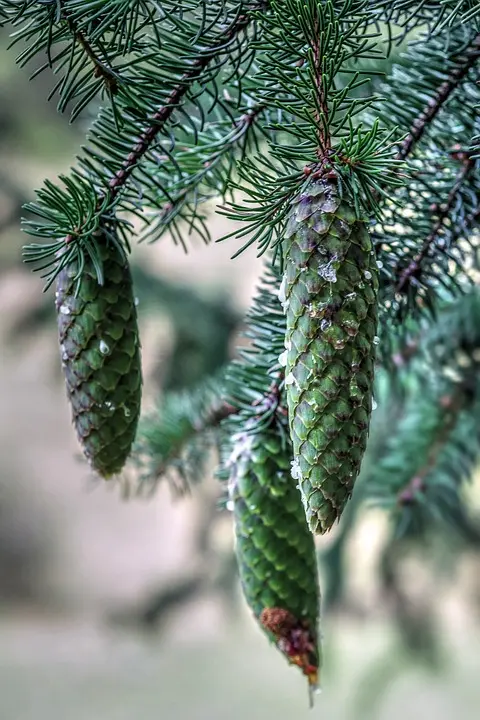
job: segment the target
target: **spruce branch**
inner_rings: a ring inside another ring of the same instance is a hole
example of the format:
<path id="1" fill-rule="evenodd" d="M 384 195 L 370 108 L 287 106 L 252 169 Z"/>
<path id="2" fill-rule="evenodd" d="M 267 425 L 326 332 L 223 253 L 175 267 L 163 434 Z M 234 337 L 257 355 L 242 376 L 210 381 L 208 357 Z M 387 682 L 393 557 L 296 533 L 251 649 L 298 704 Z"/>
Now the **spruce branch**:
<path id="1" fill-rule="evenodd" d="M 458 391 L 452 394 L 443 395 L 438 400 L 438 410 L 439 422 L 435 432 L 424 464 L 416 471 L 414 476 L 410 478 L 405 486 L 398 490 L 397 495 L 399 506 L 409 505 L 415 502 L 419 493 L 423 493 L 426 489 L 425 481 L 429 474 L 435 469 L 441 453 L 450 439 L 451 432 L 455 427 L 459 414 L 465 403 L 464 393 Z"/>
<path id="2" fill-rule="evenodd" d="M 247 28 L 252 18 L 248 15 L 239 15 L 224 32 L 216 45 L 207 49 L 191 63 L 191 69 L 183 74 L 178 84 L 174 87 L 163 105 L 155 111 L 151 121 L 140 134 L 137 141 L 123 162 L 120 168 L 109 182 L 109 199 L 112 204 L 128 180 L 135 168 L 150 148 L 158 135 L 163 129 L 187 93 L 193 83 L 198 80 L 202 73 L 219 54 L 225 52 L 229 45 L 234 42 L 237 35 Z"/>
<path id="3" fill-rule="evenodd" d="M 86 148 L 84 156 L 79 158 L 80 169 L 74 169 L 69 177 L 60 177 L 66 189 L 47 183 L 38 193 L 38 202 L 29 204 L 26 209 L 39 218 L 39 223 L 28 219 L 24 228 L 31 234 L 55 240 L 45 246 L 31 245 L 25 248 L 25 257 L 28 262 L 41 262 L 41 267 L 47 269 L 47 287 L 51 284 L 63 264 L 82 254 L 101 221 L 102 216 L 108 216 L 111 223 L 120 210 L 129 210 L 147 220 L 139 206 L 144 205 L 151 195 L 144 191 L 139 198 L 138 188 L 133 181 L 135 175 L 150 187 L 157 185 L 155 176 L 147 172 L 146 161 L 153 157 L 158 137 L 172 138 L 166 127 L 181 117 L 186 118 L 196 134 L 195 123 L 190 120 L 184 105 L 188 98 L 193 106 L 189 111 L 196 109 L 203 119 L 204 111 L 193 89 L 197 83 L 218 95 L 217 76 L 228 62 L 233 66 L 233 74 L 240 85 L 243 68 L 241 62 L 245 47 L 245 32 L 253 21 L 253 16 L 243 11 L 260 5 L 246 5 L 241 1 L 225 9 L 226 18 L 219 30 L 206 27 L 204 36 L 192 46 L 188 41 L 182 44 L 183 56 L 178 60 L 178 42 L 175 47 L 163 33 L 162 53 L 158 56 L 160 64 L 164 57 L 174 78 L 168 75 L 166 68 L 160 67 L 157 87 L 154 83 L 150 91 L 145 90 L 142 110 L 123 105 L 123 124 L 120 133 L 113 113 L 102 110 L 91 132 L 91 146 Z M 152 112 L 151 105 L 160 98 L 162 103 Z M 205 17 L 199 20 L 199 30 L 205 26 Z M 172 154 L 164 147 L 169 158 Z M 145 117 L 150 116 L 149 120 L 145 125 Z M 63 252 L 59 262 L 59 251 Z M 166 190 L 158 183 L 160 190 Z"/>
<path id="4" fill-rule="evenodd" d="M 112 69 L 107 65 L 106 61 L 101 59 L 95 52 L 85 35 L 80 31 L 75 29 L 74 22 L 70 19 L 68 19 L 68 23 L 73 35 L 77 41 L 82 47 L 85 53 L 90 60 L 94 68 L 93 76 L 102 78 L 103 82 L 109 93 L 114 94 L 117 92 L 118 86 L 118 80 Z"/>
<path id="5" fill-rule="evenodd" d="M 166 168 L 162 178 L 162 195 L 168 194 L 169 199 L 161 206 L 161 197 L 158 201 L 161 209 L 152 211 L 153 219 L 146 228 L 144 235 L 151 241 L 160 237 L 168 230 L 176 242 L 186 247 L 184 227 L 189 235 L 195 229 L 206 243 L 210 240 L 210 232 L 201 209 L 202 204 L 215 197 L 225 198 L 231 190 L 231 183 L 237 161 L 243 161 L 251 149 L 259 150 L 259 141 L 263 132 L 261 121 L 266 109 L 265 105 L 258 104 L 246 108 L 240 116 L 232 119 L 209 122 L 188 145 L 186 141 L 173 157 L 178 171 L 173 174 L 170 167 Z M 152 172 L 159 176 L 159 169 L 152 167 Z"/>
<path id="6" fill-rule="evenodd" d="M 71 110 L 71 122 L 102 91 L 106 92 L 112 109 L 116 110 L 115 96 L 119 93 L 129 98 L 139 80 L 132 72 L 142 59 L 138 56 L 145 53 L 144 41 L 135 39 L 139 26 L 145 26 L 142 16 L 146 14 L 153 20 L 157 10 L 153 13 L 144 0 L 133 4 L 131 0 L 105 0 L 98 9 L 91 3 L 79 5 L 78 0 L 46 0 L 40 3 L 32 0 L 21 3 L 6 2 L 10 23 L 20 28 L 13 33 L 11 46 L 23 42 L 26 46 L 17 57 L 18 64 L 23 67 L 37 55 L 46 55 L 47 59 L 32 74 L 31 79 L 50 68 L 55 76 L 61 75 L 50 93 L 49 99 L 58 94 L 58 110 L 63 113 L 72 101 L 76 101 Z M 128 34 L 128 62 L 114 64 L 114 59 L 121 54 L 121 35 Z M 121 125 L 121 114 L 116 111 L 116 122 Z M 100 27 L 102 32 L 95 32 Z M 119 17 L 123 10 L 123 17 Z"/>
<path id="7" fill-rule="evenodd" d="M 476 0 L 402 0 L 398 1 L 386 0 L 371 0 L 370 5 L 371 10 L 378 13 L 378 18 L 388 24 L 401 28 L 396 37 L 389 38 L 389 45 L 394 41 L 401 42 L 409 32 L 420 26 L 427 27 L 429 37 L 446 29 L 451 29 L 469 23 L 480 23 L 480 9 Z"/>
<path id="8" fill-rule="evenodd" d="M 140 490 L 147 487 L 154 490 L 162 477 L 180 477 L 182 484 L 175 487 L 183 490 L 200 479 L 204 468 L 205 450 L 212 446 L 212 440 L 229 447 L 232 434 L 245 431 L 260 432 L 274 423 L 285 429 L 287 412 L 283 396 L 284 375 L 281 357 L 283 351 L 285 319 L 276 291 L 278 274 L 274 269 L 268 268 L 247 317 L 246 339 L 250 342 L 216 379 L 204 381 L 190 391 L 166 394 L 160 401 L 158 411 L 147 416 L 141 423 L 135 456 L 141 475 Z M 220 475 L 225 474 L 227 458 L 223 448 Z"/>
<path id="9" fill-rule="evenodd" d="M 455 65 L 450 71 L 446 80 L 442 82 L 421 112 L 413 121 L 408 134 L 401 144 L 397 156 L 398 160 L 405 160 L 410 154 L 415 146 L 422 138 L 426 129 L 436 117 L 442 108 L 449 100 L 452 93 L 456 91 L 480 59 L 480 35 L 478 33 L 461 53 L 454 58 Z"/>
<path id="10" fill-rule="evenodd" d="M 472 538 L 472 523 L 464 506 L 463 484 L 471 478 L 480 453 L 480 438 L 477 421 L 480 386 L 478 382 L 478 365 L 480 296 L 476 288 L 464 295 L 443 305 L 435 323 L 429 327 L 424 323 L 420 326 L 419 343 L 415 354 L 403 370 L 402 386 L 398 385 L 391 374 L 381 371 L 378 377 L 377 394 L 382 415 L 379 420 L 387 441 L 378 448 L 374 447 L 378 426 L 374 424 L 373 435 L 374 445 L 369 447 L 370 457 L 360 487 L 362 494 L 369 502 L 390 509 L 395 537 L 419 538 L 436 528 L 448 527 L 467 539 Z"/>
<path id="11" fill-rule="evenodd" d="M 220 211 L 231 219 L 243 223 L 243 227 L 225 235 L 223 239 L 248 236 L 248 240 L 234 255 L 256 242 L 260 254 L 276 246 L 283 235 L 290 201 L 312 180 L 332 172 L 337 173 L 358 214 L 371 216 L 380 211 L 378 197 L 404 182 L 398 173 L 399 162 L 394 158 L 395 130 L 387 131 L 378 121 L 367 129 L 358 118 L 377 103 L 377 97 L 363 95 L 362 90 L 369 81 L 361 65 L 362 60 L 380 58 L 380 52 L 376 42 L 378 35 L 370 26 L 373 21 L 363 0 L 349 0 L 340 6 L 329 0 L 324 3 L 287 0 L 280 2 L 273 0 L 267 12 L 256 13 L 263 32 L 256 42 L 258 69 L 251 92 L 254 100 L 278 111 L 280 120 L 268 128 L 272 135 L 268 145 L 268 155 L 246 159 L 239 167 L 240 182 L 232 184 L 232 189 L 240 189 L 248 198 L 241 204 L 233 201 Z"/>
<path id="12" fill-rule="evenodd" d="M 386 100 L 381 108 L 382 118 L 387 123 L 387 112 L 391 122 L 407 126 L 409 131 L 397 157 L 408 161 L 407 171 L 409 183 L 395 191 L 383 206 L 384 214 L 374 229 L 376 250 L 383 268 L 381 274 L 381 309 L 402 324 L 409 317 L 424 313 L 433 314 L 437 296 L 443 293 L 456 293 L 470 281 L 468 268 L 477 268 L 477 255 L 471 233 L 477 211 L 480 186 L 479 166 L 471 149 L 477 125 L 475 106 L 480 99 L 479 89 L 475 81 L 475 69 L 480 58 L 480 35 L 469 28 L 456 27 L 449 30 L 448 46 L 443 35 L 428 36 L 411 44 L 382 87 Z"/>
<path id="13" fill-rule="evenodd" d="M 153 493 L 161 480 L 166 477 L 176 492 L 183 493 L 202 478 L 209 449 L 217 442 L 216 433 L 222 421 L 236 410 L 222 399 L 223 380 L 221 375 L 217 378 L 210 378 L 202 382 L 196 387 L 189 391 L 167 393 L 161 398 L 157 410 L 143 418 L 139 430 L 139 435 L 134 451 L 134 460 L 140 476 L 138 487 L 138 493 Z"/>
<path id="14" fill-rule="evenodd" d="M 446 223 L 451 222 L 450 217 L 452 211 L 457 203 L 460 190 L 475 168 L 475 162 L 467 155 L 464 156 L 461 169 L 458 172 L 453 185 L 447 197 L 446 201 L 437 209 L 436 204 L 433 209 L 438 210 L 438 215 L 429 234 L 425 239 L 418 254 L 412 260 L 407 267 L 399 272 L 399 277 L 396 288 L 396 293 L 403 293 L 406 287 L 413 279 L 418 280 L 422 270 L 422 264 L 425 259 L 431 250 L 432 246 L 437 240 Z"/>

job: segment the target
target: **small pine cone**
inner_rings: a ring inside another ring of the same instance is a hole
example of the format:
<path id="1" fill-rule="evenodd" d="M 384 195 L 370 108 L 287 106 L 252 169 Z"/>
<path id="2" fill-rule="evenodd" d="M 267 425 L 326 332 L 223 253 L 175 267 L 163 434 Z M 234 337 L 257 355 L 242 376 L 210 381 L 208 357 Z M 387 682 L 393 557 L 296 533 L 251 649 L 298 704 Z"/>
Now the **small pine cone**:
<path id="1" fill-rule="evenodd" d="M 364 222 L 358 219 L 352 206 L 341 195 L 336 180 L 314 180 L 294 201 L 284 240 L 285 273 L 280 292 L 287 318 L 286 345 L 286 389 L 293 450 L 292 476 L 298 480 L 310 529 L 315 533 L 327 532 L 339 517 L 352 492 L 366 446 L 372 405 L 377 316 L 378 271 L 370 237 Z"/>
<path id="2" fill-rule="evenodd" d="M 75 279 L 78 269 L 77 261 L 67 265 L 58 276 L 56 298 L 60 346 L 68 396 L 72 407 L 73 421 L 85 455 L 98 474 L 106 478 L 120 472 L 130 452 L 135 436 L 140 410 L 142 380 L 139 337 L 131 277 L 127 258 L 117 246 L 106 240 L 99 247 L 103 264 L 104 284 L 99 286 L 93 264 L 87 255 L 79 282 Z"/>
<path id="3" fill-rule="evenodd" d="M 260 625 L 290 663 L 298 666 L 307 678 L 311 688 L 316 687 L 320 657 L 318 632 L 319 612 L 319 590 L 316 555 L 313 537 L 308 529 L 300 496 L 290 476 L 291 446 L 284 447 L 280 436 L 272 428 L 255 434 L 238 434 L 233 437 L 233 449 L 229 463 L 230 469 L 229 490 L 235 518 L 236 551 L 241 581 L 245 598 Z"/>

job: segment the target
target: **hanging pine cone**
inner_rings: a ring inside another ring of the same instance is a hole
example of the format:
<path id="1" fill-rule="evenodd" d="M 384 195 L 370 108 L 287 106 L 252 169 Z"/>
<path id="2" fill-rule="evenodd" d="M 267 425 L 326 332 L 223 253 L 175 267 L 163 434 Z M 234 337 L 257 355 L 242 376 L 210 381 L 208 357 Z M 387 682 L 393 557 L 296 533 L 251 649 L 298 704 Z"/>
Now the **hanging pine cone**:
<path id="1" fill-rule="evenodd" d="M 314 539 L 308 529 L 300 496 L 290 476 L 290 445 L 283 447 L 280 434 L 270 429 L 252 434 L 237 434 L 232 438 L 233 448 L 229 463 L 230 475 L 229 481 L 230 499 L 233 503 L 236 539 L 236 551 L 243 591 L 247 602 L 262 628 L 291 664 L 297 665 L 307 678 L 311 689 L 316 688 L 320 655 L 318 632 L 319 612 L 319 589 Z"/>
<path id="2" fill-rule="evenodd" d="M 287 319 L 286 346 L 286 385 L 290 427 L 294 453 L 292 476 L 298 480 L 310 528 L 316 533 L 326 533 L 340 516 L 353 488 L 366 446 L 371 411 L 377 320 L 378 272 L 371 240 L 365 224 L 357 218 L 354 209 L 341 194 L 336 180 L 314 180 L 294 201 L 284 241 L 285 272 L 280 293 Z"/>
<path id="3" fill-rule="evenodd" d="M 130 452 L 135 435 L 140 409 L 142 379 L 141 374 L 140 348 L 136 312 L 129 266 L 126 256 L 115 244 L 100 237 L 97 242 L 103 263 L 104 283 L 100 285 L 92 262 L 87 255 L 79 284 L 75 278 L 78 270 L 77 261 L 67 265 L 58 276 L 56 298 L 60 345 L 67 390 L 72 407 L 73 421 L 85 455 L 94 469 L 105 478 L 120 472 Z"/>

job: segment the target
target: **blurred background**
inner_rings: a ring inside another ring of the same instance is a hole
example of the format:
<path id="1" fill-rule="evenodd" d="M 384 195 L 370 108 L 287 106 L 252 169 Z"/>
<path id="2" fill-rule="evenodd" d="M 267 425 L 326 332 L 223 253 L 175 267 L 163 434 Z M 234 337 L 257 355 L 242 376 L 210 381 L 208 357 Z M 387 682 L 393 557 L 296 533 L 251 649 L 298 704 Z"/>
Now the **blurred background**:
<path id="1" fill-rule="evenodd" d="M 0 35 L 0 526 L 0 720 L 121 720 L 172 717 L 193 720 L 253 717 L 268 720 L 319 716 L 331 720 L 370 719 L 475 720 L 480 708 L 480 563 L 475 546 L 451 555 L 440 546 L 410 553 L 392 573 L 381 555 L 388 519 L 380 511 L 361 511 L 340 557 L 338 532 L 319 544 L 330 585 L 323 621 L 324 647 L 323 691 L 309 712 L 305 682 L 267 642 L 255 625 L 241 599 L 233 563 L 231 517 L 218 506 L 222 490 L 212 477 L 180 499 L 166 482 L 151 498 L 126 497 L 119 487 L 96 483 L 80 457 L 62 381 L 52 292 L 42 295 L 42 280 L 21 264 L 20 208 L 44 179 L 67 169 L 84 136 L 87 117 L 72 127 L 46 100 L 52 81 L 45 74 L 29 84 L 26 71 L 16 69 L 5 35 Z M 232 244 L 193 245 L 187 256 L 167 238 L 156 245 L 134 247 L 133 257 L 143 349 L 146 411 L 154 406 L 159 389 L 179 388 L 217 369 L 232 352 L 261 267 L 253 249 L 231 262 Z M 219 219 L 212 220 L 212 236 L 220 236 L 225 229 Z"/>

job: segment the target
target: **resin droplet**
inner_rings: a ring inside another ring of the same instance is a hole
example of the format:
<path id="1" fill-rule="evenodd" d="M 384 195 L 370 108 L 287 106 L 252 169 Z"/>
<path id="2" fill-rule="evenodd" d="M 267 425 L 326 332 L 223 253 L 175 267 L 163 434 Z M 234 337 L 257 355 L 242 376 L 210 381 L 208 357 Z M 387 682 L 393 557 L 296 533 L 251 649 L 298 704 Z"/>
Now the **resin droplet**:
<path id="1" fill-rule="evenodd" d="M 108 344 L 103 340 L 100 340 L 99 347 L 100 352 L 105 355 L 109 353 L 110 352 L 110 348 Z"/>
<path id="2" fill-rule="evenodd" d="M 333 283 L 337 282 L 337 273 L 335 267 L 333 267 L 333 263 L 335 262 L 336 258 L 335 258 L 325 264 L 320 264 L 318 270 L 318 274 L 322 277 L 328 282 Z"/>
<path id="3" fill-rule="evenodd" d="M 291 473 L 292 479 L 296 480 L 300 480 L 301 478 L 301 470 L 299 462 L 296 458 L 291 463 Z"/>

